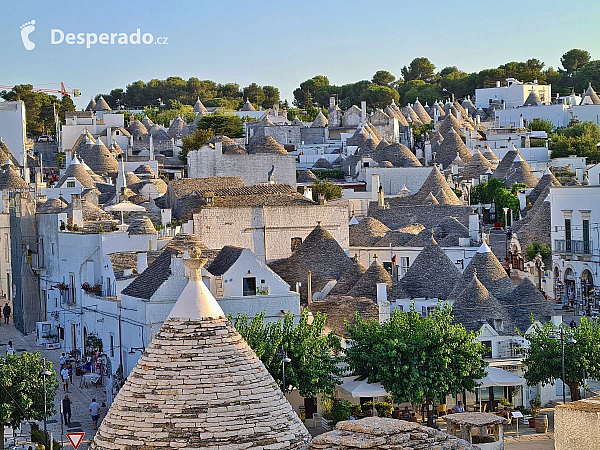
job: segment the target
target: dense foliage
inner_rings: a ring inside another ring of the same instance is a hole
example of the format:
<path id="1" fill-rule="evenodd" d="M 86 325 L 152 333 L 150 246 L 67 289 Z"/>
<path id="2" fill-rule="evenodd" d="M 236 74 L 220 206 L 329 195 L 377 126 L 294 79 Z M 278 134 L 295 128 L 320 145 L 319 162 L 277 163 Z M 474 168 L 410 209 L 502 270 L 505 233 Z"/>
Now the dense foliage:
<path id="1" fill-rule="evenodd" d="M 495 178 L 491 178 L 488 182 L 482 182 L 478 185 L 472 188 L 470 192 L 470 201 L 471 205 L 480 204 L 488 204 L 495 203 L 495 209 L 497 217 L 502 216 L 502 222 L 504 222 L 504 215 L 502 209 L 507 206 L 512 212 L 512 220 L 518 220 L 520 216 L 520 203 L 518 197 L 515 195 L 518 189 L 525 185 L 515 184 L 510 191 L 506 188 L 503 180 Z"/>
<path id="2" fill-rule="evenodd" d="M 197 129 L 193 134 L 189 136 L 182 139 L 182 150 L 180 155 L 180 159 L 184 162 L 188 161 L 187 160 L 187 155 L 189 151 L 195 150 L 199 149 L 214 136 L 214 132 L 210 129 L 205 130 L 203 129 Z"/>
<path id="3" fill-rule="evenodd" d="M 583 316 L 577 328 L 564 327 L 565 355 L 565 364 L 566 384 L 570 387 L 572 401 L 579 399 L 579 389 L 584 379 L 584 371 L 586 379 L 597 379 L 600 374 L 600 352 L 596 349 L 600 348 L 600 322 L 596 319 L 589 319 Z M 539 383 L 548 384 L 562 378 L 562 353 L 560 337 L 560 332 L 550 322 L 540 325 L 535 324 L 532 333 L 525 335 L 530 345 L 525 351 L 526 357 L 524 364 L 527 369 L 525 376 L 529 385 L 533 386 Z"/>
<path id="4" fill-rule="evenodd" d="M 332 182 L 328 180 L 317 180 L 312 186 L 312 191 L 313 199 L 317 200 L 319 194 L 324 194 L 326 200 L 330 200 L 342 197 L 342 187 L 337 185 Z"/>
<path id="5" fill-rule="evenodd" d="M 300 315 L 298 324 L 294 326 L 294 316 L 289 311 L 282 320 L 275 322 L 266 322 L 264 313 L 257 315 L 250 321 L 246 315 L 237 316 L 233 321 L 234 326 L 261 360 L 278 385 L 282 386 L 283 382 L 282 378 L 283 369 L 282 358 L 284 354 L 292 360 L 285 365 L 285 390 L 298 389 L 301 396 L 306 397 L 314 397 L 319 393 L 332 394 L 341 374 L 341 370 L 338 366 L 339 358 L 335 356 L 341 349 L 339 340 L 333 333 L 323 334 L 326 316 L 318 313 L 310 320 L 309 313 L 306 308 Z"/>
<path id="6" fill-rule="evenodd" d="M 65 111 L 75 111 L 75 106 L 71 98 L 68 94 L 64 96 L 60 99 L 52 95 L 45 93 L 32 91 L 33 85 L 17 85 L 10 91 L 0 91 L 0 97 L 7 101 L 14 101 L 19 100 L 23 101 L 25 105 L 27 126 L 27 131 L 36 135 L 54 133 L 55 123 L 54 112 L 56 112 L 63 123 L 65 118 Z"/>
<path id="7" fill-rule="evenodd" d="M 546 131 L 549 136 L 554 129 L 554 125 L 549 121 L 544 119 L 536 118 L 535 119 L 534 119 L 528 124 L 531 131 Z"/>
<path id="8" fill-rule="evenodd" d="M 43 361 L 39 353 L 31 353 L 25 352 L 20 355 L 6 355 L 6 357 L 0 357 L 0 442 L 4 442 L 4 426 L 17 428 L 22 422 L 31 420 L 42 421 L 44 417 Z M 46 376 L 47 408 L 47 416 L 54 414 L 54 400 L 58 386 L 58 382 L 55 375 Z M 53 373 L 52 368 L 52 363 L 48 361 L 45 368 Z"/>
<path id="9" fill-rule="evenodd" d="M 279 90 L 272 86 L 259 86 L 253 83 L 242 89 L 235 83 L 221 84 L 211 80 L 200 80 L 194 76 L 186 80 L 180 77 L 169 77 L 163 80 L 159 79 L 153 79 L 147 82 L 139 80 L 128 85 L 125 90 L 119 88 L 111 90 L 109 94 L 104 94 L 105 99 L 114 109 L 118 106 L 131 109 L 159 105 L 161 101 L 166 104 L 169 100 L 179 100 L 182 104 L 193 105 L 199 97 L 206 107 L 213 106 L 218 106 L 233 110 L 239 110 L 247 97 L 256 108 L 261 107 L 270 107 L 279 102 Z"/>
<path id="10" fill-rule="evenodd" d="M 572 155 L 580 156 L 588 158 L 588 163 L 596 163 L 600 162 L 600 149 L 597 147 L 600 142 L 600 127 L 596 124 L 592 122 L 581 122 L 573 120 L 569 126 L 558 129 L 552 134 L 549 146 L 552 158 L 565 157 Z"/>
<path id="11" fill-rule="evenodd" d="M 408 401 L 415 403 L 426 401 L 430 404 L 435 398 L 442 399 L 448 394 L 455 394 L 466 390 L 470 391 L 475 388 L 477 380 L 484 376 L 484 368 L 486 364 L 482 358 L 486 351 L 483 344 L 475 341 L 476 333 L 466 331 L 462 325 L 452 323 L 451 306 L 441 304 L 430 317 L 422 317 L 412 308 L 407 312 L 395 310 L 388 321 L 381 324 L 375 319 L 364 321 L 357 313 L 355 326 L 346 324 L 352 344 L 346 351 L 346 360 L 353 373 L 362 379 L 367 379 L 371 382 L 380 382 L 397 403 Z"/>
<path id="12" fill-rule="evenodd" d="M 548 246 L 534 242 L 527 247 L 526 252 L 527 261 L 530 261 L 536 258 L 537 255 L 539 254 L 543 260 L 548 260 L 551 254 L 551 250 Z"/>

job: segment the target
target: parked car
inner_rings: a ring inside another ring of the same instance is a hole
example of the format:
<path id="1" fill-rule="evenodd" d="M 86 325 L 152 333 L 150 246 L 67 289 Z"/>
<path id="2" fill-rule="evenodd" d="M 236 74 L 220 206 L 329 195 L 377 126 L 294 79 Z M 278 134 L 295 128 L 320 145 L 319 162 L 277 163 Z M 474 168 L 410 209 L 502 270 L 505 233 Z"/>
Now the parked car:
<path id="1" fill-rule="evenodd" d="M 37 140 L 37 142 L 53 142 L 53 138 L 51 136 L 47 135 L 40 135 Z"/>

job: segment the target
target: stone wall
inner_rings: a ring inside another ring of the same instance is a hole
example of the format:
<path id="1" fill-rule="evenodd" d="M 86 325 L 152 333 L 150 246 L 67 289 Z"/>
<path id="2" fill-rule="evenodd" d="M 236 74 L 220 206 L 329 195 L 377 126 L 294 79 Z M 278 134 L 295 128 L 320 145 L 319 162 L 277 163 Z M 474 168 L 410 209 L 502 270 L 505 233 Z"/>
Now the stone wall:
<path id="1" fill-rule="evenodd" d="M 297 146 L 301 144 L 301 130 L 300 126 L 296 125 L 281 125 L 279 126 L 272 126 L 264 127 L 264 133 L 266 137 L 270 136 L 274 138 L 276 141 L 282 145 L 291 144 Z"/>
<path id="2" fill-rule="evenodd" d="M 348 222 L 348 201 L 338 200 L 324 205 L 280 206 L 226 208 L 216 207 L 204 208 L 193 216 L 194 232 L 209 248 L 221 248 L 227 244 L 251 249 L 259 260 L 268 262 L 277 259 L 285 258 L 291 255 L 291 239 L 298 236 L 304 240 L 315 227 L 318 221 L 330 232 L 344 250 L 349 250 Z"/>
<path id="3" fill-rule="evenodd" d="M 188 177 L 193 178 L 198 178 L 216 176 L 239 176 L 247 186 L 268 183 L 268 173 L 274 165 L 274 170 L 271 180 L 279 184 L 289 184 L 296 187 L 296 166 L 295 157 L 290 155 L 271 154 L 225 155 L 219 151 L 208 146 L 204 146 L 200 149 L 188 152 Z"/>
<path id="4" fill-rule="evenodd" d="M 342 126 L 347 127 L 357 127 L 361 122 L 361 110 L 357 108 L 351 108 L 343 113 L 342 120 Z"/>
<path id="5" fill-rule="evenodd" d="M 580 401 L 559 406 L 555 408 L 554 419 L 554 428 L 555 450 L 586 450 L 598 448 L 598 431 L 600 428 L 600 398 L 596 397 L 585 401 Z"/>
<path id="6" fill-rule="evenodd" d="M 300 128 L 301 136 L 301 141 L 305 144 L 321 144 L 326 142 L 327 138 L 327 129 L 319 127 L 313 128 L 305 128 Z"/>

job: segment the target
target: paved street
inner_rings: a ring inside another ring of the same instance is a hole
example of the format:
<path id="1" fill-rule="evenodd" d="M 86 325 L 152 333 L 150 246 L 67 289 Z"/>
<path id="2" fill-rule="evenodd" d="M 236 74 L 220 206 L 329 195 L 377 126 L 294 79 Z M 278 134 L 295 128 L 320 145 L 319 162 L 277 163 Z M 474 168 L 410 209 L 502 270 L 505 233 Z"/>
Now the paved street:
<path id="1" fill-rule="evenodd" d="M 101 404 L 107 399 L 103 388 L 94 387 L 84 388 L 79 387 L 81 378 L 74 375 L 73 380 L 74 384 L 69 386 L 69 396 L 73 402 L 72 408 L 71 427 L 64 427 L 64 433 L 71 431 L 75 432 L 80 431 L 85 432 L 84 442 L 80 445 L 79 449 L 87 449 L 95 433 L 88 408 L 93 397 Z M 53 362 L 55 371 L 59 370 L 59 359 L 62 352 L 60 349 L 54 350 L 48 350 L 35 344 L 35 335 L 24 336 L 11 325 L 1 324 L 0 329 L 0 352 L 4 354 L 7 342 L 11 339 L 17 353 L 38 351 L 49 360 Z M 60 400 L 64 398 L 65 392 L 60 383 L 54 403 L 57 413 L 48 417 L 47 425 L 49 433 L 53 434 L 54 440 L 60 441 L 61 431 L 61 422 L 59 414 Z M 29 440 L 30 427 L 26 425 L 22 427 L 21 432 L 17 431 L 15 438 L 18 443 L 23 443 Z M 66 436 L 62 436 L 66 446 L 71 447 Z M 106 407 L 101 410 L 101 421 L 106 413 Z M 12 434 L 7 428 L 6 437 Z M 38 424 L 43 430 L 43 421 Z"/>

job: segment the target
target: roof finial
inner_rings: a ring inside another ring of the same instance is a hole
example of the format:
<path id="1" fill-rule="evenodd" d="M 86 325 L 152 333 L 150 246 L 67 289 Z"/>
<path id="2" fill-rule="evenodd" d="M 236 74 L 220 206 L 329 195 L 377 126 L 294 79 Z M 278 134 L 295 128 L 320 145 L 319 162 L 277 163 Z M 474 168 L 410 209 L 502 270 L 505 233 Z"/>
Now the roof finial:
<path id="1" fill-rule="evenodd" d="M 374 254 L 373 257 L 374 262 L 377 262 L 378 258 L 377 254 Z"/>
<path id="2" fill-rule="evenodd" d="M 201 257 L 201 251 L 197 246 L 188 251 L 190 258 L 183 261 L 186 266 L 189 270 L 189 281 L 196 281 L 201 280 L 201 271 L 202 267 L 206 264 L 208 258 Z"/>

